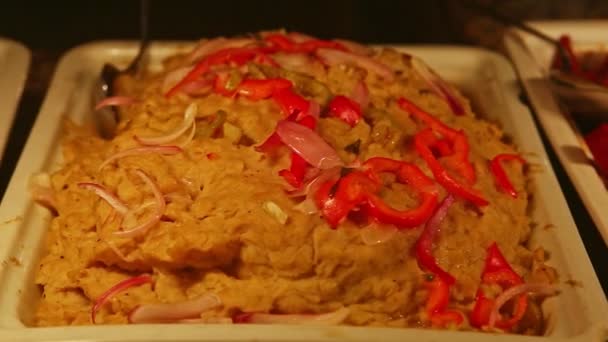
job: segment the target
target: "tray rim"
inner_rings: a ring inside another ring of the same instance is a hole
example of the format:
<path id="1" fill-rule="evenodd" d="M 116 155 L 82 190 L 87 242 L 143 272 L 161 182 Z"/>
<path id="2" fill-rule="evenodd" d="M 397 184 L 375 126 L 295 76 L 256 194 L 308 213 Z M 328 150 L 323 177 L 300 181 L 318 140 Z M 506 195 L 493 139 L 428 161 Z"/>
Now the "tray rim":
<path id="1" fill-rule="evenodd" d="M 315 334 L 321 340 L 338 338 L 341 330 L 345 335 L 340 335 L 355 340 L 362 338 L 356 331 L 372 331 L 382 333 L 373 336 L 388 340 L 394 340 L 406 338 L 420 340 L 434 340 L 438 338 L 451 336 L 455 338 L 470 341 L 485 341 L 489 335 L 484 334 L 411 329 L 332 327 L 328 328 L 307 328 L 315 333 L 297 335 L 306 338 Z M 88 326 L 68 329 L 70 333 L 60 333 L 65 327 L 51 328 L 36 328 L 22 327 L 17 329 L 0 327 L 0 337 L 7 334 L 25 339 L 39 338 L 43 336 L 50 340 L 81 339 L 87 337 L 87 333 L 96 334 L 100 339 L 116 341 L 122 340 L 125 330 L 133 331 L 136 327 L 113 326 L 105 327 Z M 62 57 L 42 106 L 32 132 L 40 132 L 44 124 L 41 118 L 50 111 L 56 99 L 57 88 L 69 81 L 69 75 L 63 75 L 70 70 L 69 64 L 80 54 L 92 53 L 88 50 L 102 47 L 111 48 L 113 44 L 122 44 L 123 48 L 135 51 L 136 43 L 127 41 L 101 41 L 84 44 L 69 51 Z M 30 135 L 19 162 L 7 189 L 7 195 L 17 193 L 19 186 L 24 184 L 25 173 L 32 171 L 32 163 L 28 163 L 26 158 L 41 138 Z M 428 49 L 439 52 L 449 49 L 480 53 L 494 58 L 507 67 L 515 81 L 515 73 L 506 59 L 499 54 L 483 49 L 465 46 L 419 45 L 399 45 L 398 47 L 411 51 Z M 570 226 L 575 226 L 550 164 L 549 163 L 536 128 L 532 123 L 531 129 L 538 146 L 538 152 L 545 168 L 546 182 L 553 183 L 561 199 L 561 204 L 565 211 L 561 213 Z M 596 337 L 605 332 L 606 326 L 601 322 L 594 321 L 594 325 L 580 335 L 556 339 L 552 337 L 543 339 L 571 341 L 587 341 L 590 336 Z M 574 239 L 578 239 L 578 256 L 583 258 L 583 264 L 587 264 L 587 273 L 590 273 L 593 290 L 602 292 L 598 281 L 577 231 Z M 245 330 L 258 337 L 273 340 L 279 340 L 283 338 L 268 334 L 267 330 L 285 329 L 286 332 L 295 332 L 303 329 L 292 327 L 275 326 L 271 329 L 254 326 Z M 537 340 L 544 337 L 529 337 L 517 335 L 494 336 L 496 340 L 515 341 Z M 172 337 L 182 340 L 197 340 L 202 335 L 192 335 L 180 333 Z M 137 339 L 154 340 L 162 340 L 154 333 L 140 334 Z M 10 205 L 4 200 L 0 205 L 0 219 Z M 200 333 L 201 329 L 196 327 L 180 327 L 184 331 Z M 174 44 L 187 44 L 183 42 L 166 42 L 157 44 L 165 48 Z M 527 112 L 527 120 L 531 120 L 529 109 L 520 104 L 519 111 Z M 607 312 L 605 298 L 602 299 L 600 311 Z M 4 279 L 5 271 L 0 276 L 0 282 Z M 224 340 L 233 340 L 227 336 Z M 147 329 L 140 329 L 141 333 Z"/>

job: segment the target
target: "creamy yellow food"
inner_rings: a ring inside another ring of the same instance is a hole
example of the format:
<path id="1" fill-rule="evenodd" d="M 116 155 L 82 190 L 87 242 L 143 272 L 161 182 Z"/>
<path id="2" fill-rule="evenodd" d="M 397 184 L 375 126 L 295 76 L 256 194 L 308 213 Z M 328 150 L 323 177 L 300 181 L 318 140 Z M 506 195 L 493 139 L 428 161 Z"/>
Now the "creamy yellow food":
<path id="1" fill-rule="evenodd" d="M 198 94 L 179 93 L 167 99 L 166 73 L 188 65 L 186 53 L 167 58 L 163 72 L 147 74 L 143 79 L 123 78 L 119 83 L 120 94 L 136 99 L 135 103 L 120 108 L 121 118 L 115 139 L 102 140 L 91 129 L 68 124 L 63 142 L 63 165 L 50 175 L 56 213 L 49 227 L 45 250 L 35 281 L 43 291 L 34 323 L 38 326 L 91 324 L 91 306 L 105 291 L 124 279 L 146 273 L 155 281 L 118 293 L 97 312 L 96 324 L 128 323 L 128 314 L 139 305 L 151 303 L 175 303 L 212 293 L 221 298 L 221 306 L 201 313 L 201 318 L 229 318 L 240 312 L 262 312 L 280 314 L 308 313 L 317 315 L 348 307 L 349 313 L 343 323 L 357 326 L 430 327 L 424 307 L 428 292 L 423 283 L 428 272 L 420 268 L 412 251 L 423 227 L 402 229 L 381 244 L 364 243 L 362 226 L 349 218 L 333 230 L 319 213 L 308 215 L 295 208 L 302 198 L 290 197 L 280 170 L 289 168 L 289 149 L 283 146 L 274 157 L 255 149 L 272 134 L 278 121 L 286 117 L 271 99 L 252 101 L 243 96 L 224 97 L 212 90 Z M 305 79 L 314 78 L 330 95 L 349 95 L 361 80 L 369 90 L 370 104 L 363 110 L 363 118 L 353 128 L 338 118 L 325 116 L 326 94 L 295 87 L 296 93 L 321 104 L 321 113 L 316 132 L 335 149 L 345 164 L 378 156 L 413 162 L 432 178 L 429 168 L 413 147 L 413 135 L 426 126 L 400 109 L 395 100 L 404 96 L 454 129 L 465 131 L 470 145 L 469 158 L 477 175 L 474 187 L 491 203 L 481 208 L 460 198 L 451 206 L 432 251 L 440 266 L 457 279 L 450 292 L 450 307 L 461 310 L 466 316 L 472 310 L 488 246 L 495 241 L 515 271 L 528 281 L 552 282 L 554 274 L 547 271 L 541 251 L 532 252 L 525 246 L 531 232 L 528 203 L 528 180 L 520 163 L 504 163 L 504 168 L 519 195 L 515 199 L 503 193 L 488 167 L 488 162 L 499 153 L 517 153 L 498 126 L 475 116 L 466 98 L 454 90 L 466 113 L 461 116 L 454 115 L 446 101 L 430 90 L 429 84 L 412 69 L 410 58 L 389 48 L 372 51 L 370 58 L 391 68 L 396 80 L 389 82 L 363 67 L 346 63 L 328 66 L 312 56 L 299 64 L 279 64 Z M 185 109 L 193 103 L 197 106 L 195 137 L 188 142 L 188 131 L 169 145 L 185 144 L 180 154 L 144 153 L 120 158 L 100 169 L 101 163 L 115 153 L 140 146 L 133 136 L 159 136 L 181 125 Z M 125 238 L 112 234 L 146 220 L 153 212 L 154 194 L 133 170 L 143 170 L 157 186 L 167 202 L 161 221 L 141 236 Z M 130 208 L 144 207 L 124 222 L 110 205 L 94 193 L 77 185 L 85 181 L 103 185 Z M 388 180 L 381 193 L 383 199 L 397 209 L 416 207 L 417 200 L 408 186 Z M 531 302 L 525 319 L 515 331 L 539 334 L 543 322 L 536 303 Z M 227 115 L 215 134 L 204 134 L 221 110 Z M 256 78 L 266 77 L 257 67 L 249 65 Z M 360 141 L 358 155 L 345 147 Z M 455 329 L 474 329 L 465 321 Z M 446 190 L 438 185 L 440 198 L 446 197 Z"/>

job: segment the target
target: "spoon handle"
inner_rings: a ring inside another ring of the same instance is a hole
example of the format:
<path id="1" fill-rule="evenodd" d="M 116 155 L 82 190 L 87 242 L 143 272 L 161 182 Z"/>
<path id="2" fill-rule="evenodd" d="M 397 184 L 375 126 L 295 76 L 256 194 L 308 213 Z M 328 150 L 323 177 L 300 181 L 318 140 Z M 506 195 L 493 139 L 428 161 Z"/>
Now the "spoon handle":
<path id="1" fill-rule="evenodd" d="M 140 0 L 140 39 L 140 44 L 138 52 L 136 56 L 131 63 L 124 72 L 129 73 L 133 73 L 138 74 L 143 60 L 148 49 L 148 45 L 150 44 L 149 31 L 149 0 Z"/>

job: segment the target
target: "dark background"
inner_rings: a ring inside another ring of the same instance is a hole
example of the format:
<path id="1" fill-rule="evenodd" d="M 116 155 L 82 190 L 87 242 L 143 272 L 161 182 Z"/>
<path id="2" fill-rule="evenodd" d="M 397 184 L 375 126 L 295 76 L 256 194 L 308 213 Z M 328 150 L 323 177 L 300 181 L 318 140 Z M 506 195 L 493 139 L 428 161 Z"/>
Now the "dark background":
<path id="1" fill-rule="evenodd" d="M 380 0 L 356 1 L 338 0 L 276 1 L 264 0 L 236 1 L 150 0 L 151 35 L 157 39 L 196 39 L 207 36 L 232 35 L 265 29 L 284 28 L 291 30 L 302 31 L 325 38 L 340 37 L 375 43 L 397 42 L 420 43 L 491 43 L 493 33 L 499 29 L 465 8 L 465 4 L 476 3 L 493 8 L 499 12 L 522 19 L 608 18 L 608 5 L 606 0 L 437 0 L 412 1 Z M 138 37 L 139 0 L 73 1 L 4 1 L 0 14 L 0 33 L 24 42 L 33 49 L 63 50 L 90 40 L 105 39 L 130 39 Z"/>
<path id="2" fill-rule="evenodd" d="M 500 51 L 503 26 L 469 9 L 466 5 L 472 1 L 446 0 L 403 1 L 348 1 L 344 0 L 310 1 L 272 1 L 266 0 L 244 1 L 172 1 L 150 0 L 150 35 L 157 40 L 190 40 L 221 35 L 233 35 L 267 29 L 283 28 L 304 32 L 324 38 L 340 37 L 370 43 L 472 44 Z M 116 39 L 138 39 L 139 2 L 135 0 L 121 1 L 31 1 L 4 1 L 0 10 L 0 35 L 22 42 L 32 50 L 32 62 L 26 86 L 0 169 L 0 197 L 4 192 L 39 108 L 58 59 L 70 48 L 91 40 Z M 499 12 L 521 20 L 540 19 L 557 19 L 608 18 L 608 0 L 479 0 L 478 2 Z M 606 293 L 608 289 L 607 257 L 608 250 L 572 185 L 543 135 L 544 142 L 578 228 Z"/>

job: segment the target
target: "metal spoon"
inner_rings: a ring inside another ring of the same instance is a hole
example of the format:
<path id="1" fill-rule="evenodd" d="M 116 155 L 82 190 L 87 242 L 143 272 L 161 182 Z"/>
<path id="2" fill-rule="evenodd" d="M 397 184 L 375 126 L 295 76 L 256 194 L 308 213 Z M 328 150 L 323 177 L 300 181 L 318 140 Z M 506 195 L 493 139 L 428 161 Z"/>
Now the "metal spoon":
<path id="1" fill-rule="evenodd" d="M 97 103 L 105 98 L 115 96 L 114 87 L 115 80 L 121 75 L 131 75 L 137 78 L 140 77 L 147 64 L 147 55 L 148 47 L 150 42 L 148 29 L 149 13 L 149 0 L 140 0 L 140 43 L 138 52 L 136 56 L 128 66 L 127 68 L 121 71 L 114 65 L 107 63 L 103 66 L 99 79 L 99 85 L 96 89 L 94 96 L 95 103 Z M 102 108 L 94 112 L 94 120 L 98 133 L 105 139 L 110 139 L 114 137 L 117 124 L 119 120 L 119 112 L 112 106 Z"/>

